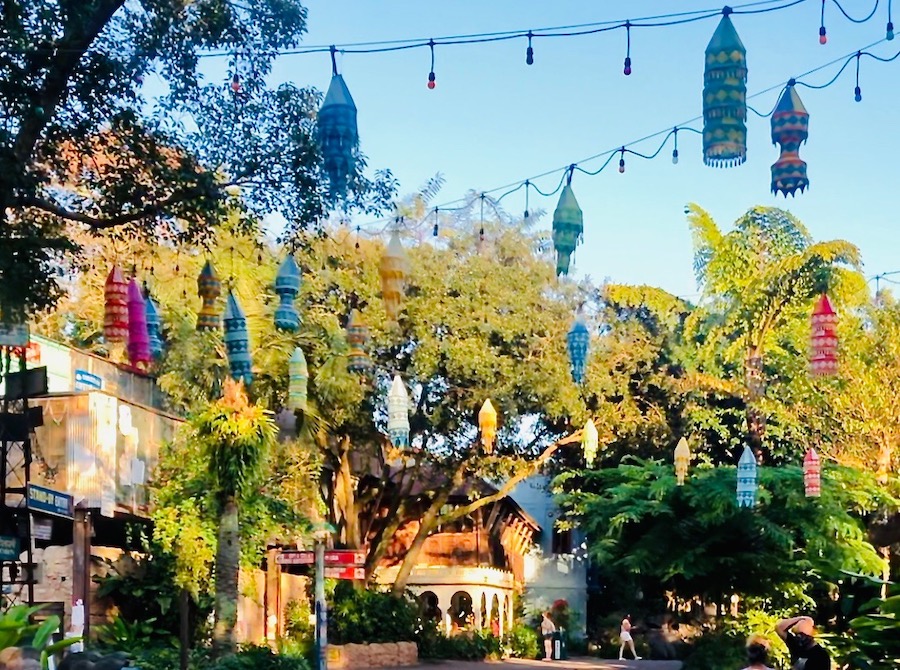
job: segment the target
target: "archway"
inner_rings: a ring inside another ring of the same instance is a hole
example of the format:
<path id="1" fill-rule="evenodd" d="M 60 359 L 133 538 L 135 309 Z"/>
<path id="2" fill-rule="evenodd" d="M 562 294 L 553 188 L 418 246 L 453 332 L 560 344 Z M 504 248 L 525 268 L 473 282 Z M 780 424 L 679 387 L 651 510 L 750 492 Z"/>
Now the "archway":
<path id="1" fill-rule="evenodd" d="M 495 638 L 503 635 L 504 631 L 500 608 L 500 601 L 498 595 L 494 593 L 491 604 L 490 629 Z"/>
<path id="2" fill-rule="evenodd" d="M 451 597 L 451 605 L 449 611 L 451 630 L 456 631 L 466 628 L 473 616 L 473 603 L 470 594 L 464 591 L 458 591 Z"/>
<path id="3" fill-rule="evenodd" d="M 419 606 L 421 616 L 426 620 L 440 622 L 442 617 L 439 605 L 438 597 L 433 591 L 425 591 L 418 596 Z"/>

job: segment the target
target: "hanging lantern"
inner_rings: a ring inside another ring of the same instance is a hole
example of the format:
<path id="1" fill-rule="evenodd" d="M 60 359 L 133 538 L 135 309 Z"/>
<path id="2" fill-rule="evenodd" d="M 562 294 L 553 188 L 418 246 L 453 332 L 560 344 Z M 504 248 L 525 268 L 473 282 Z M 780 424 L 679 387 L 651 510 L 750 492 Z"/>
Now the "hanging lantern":
<path id="1" fill-rule="evenodd" d="M 691 457 L 690 449 L 686 438 L 681 437 L 675 449 L 674 456 L 674 460 L 677 485 L 682 487 L 686 478 Z"/>
<path id="2" fill-rule="evenodd" d="M 740 458 L 737 469 L 737 501 L 739 506 L 744 507 L 751 507 L 755 506 L 757 486 L 757 464 L 755 456 L 749 446 L 745 446 L 744 450 Z"/>
<path id="3" fill-rule="evenodd" d="M 797 92 L 792 80 L 782 93 L 771 119 L 772 141 L 780 145 L 780 156 L 771 169 L 772 176 L 771 189 L 773 193 L 782 192 L 785 197 L 789 194 L 793 196 L 797 190 L 803 192 L 809 185 L 807 174 L 807 165 L 799 156 L 800 145 L 807 140 L 808 132 L 809 116 Z"/>
<path id="4" fill-rule="evenodd" d="M 599 442 L 598 432 L 592 419 L 588 419 L 584 427 L 582 434 L 582 446 L 585 462 L 588 468 L 592 468 L 594 464 L 598 450 Z"/>
<path id="5" fill-rule="evenodd" d="M 552 239 L 557 254 L 556 275 L 568 275 L 571 257 L 583 236 L 583 215 L 570 184 L 571 180 L 571 172 L 569 173 L 569 182 L 563 188 L 556 208 L 553 215 L 552 226 Z"/>
<path id="6" fill-rule="evenodd" d="M 481 434 L 481 442 L 485 453 L 490 454 L 492 451 L 497 429 L 497 413 L 489 399 L 486 399 L 478 414 L 479 427 Z"/>
<path id="7" fill-rule="evenodd" d="M 237 381 L 243 381 L 246 385 L 252 383 L 253 377 L 246 317 L 237 300 L 233 291 L 229 291 L 226 302 L 224 318 L 224 339 L 231 375 Z"/>
<path id="8" fill-rule="evenodd" d="M 207 261 L 197 279 L 198 289 L 198 294 L 202 301 L 202 306 L 198 313 L 197 330 L 217 330 L 220 325 L 220 316 L 217 301 L 221 294 L 221 284 L 210 261 Z"/>
<path id="9" fill-rule="evenodd" d="M 410 408 L 409 403 L 409 397 L 405 385 L 399 376 L 395 374 L 390 388 L 387 401 L 388 417 L 388 432 L 392 445 L 399 449 L 408 447 L 410 430 L 409 415 Z"/>
<path id="10" fill-rule="evenodd" d="M 804 457 L 803 466 L 805 493 L 806 497 L 819 497 L 821 493 L 821 462 L 815 450 L 810 448 Z"/>
<path id="11" fill-rule="evenodd" d="M 580 311 L 576 316 L 572 326 L 567 335 L 567 346 L 569 355 L 572 378 L 576 384 L 580 384 L 584 379 L 587 357 L 590 341 L 590 335 L 583 315 Z"/>
<path id="12" fill-rule="evenodd" d="M 307 408 L 308 384 L 308 370 L 307 363 L 302 348 L 297 347 L 289 359 L 289 365 L 288 410 L 306 412 Z"/>
<path id="13" fill-rule="evenodd" d="M 104 337 L 107 343 L 117 343 L 125 341 L 128 335 L 128 285 L 125 281 L 121 271 L 117 266 L 113 266 L 105 282 Z"/>
<path id="14" fill-rule="evenodd" d="M 349 345 L 348 362 L 348 370 L 353 373 L 366 374 L 372 369 L 373 365 L 368 355 L 367 350 L 369 338 L 369 331 L 358 310 L 352 309 L 346 331 L 347 341 Z"/>
<path id="15" fill-rule="evenodd" d="M 398 231 L 394 230 L 382 257 L 379 271 L 381 276 L 382 284 L 382 294 L 389 327 L 398 327 L 398 319 L 405 290 L 405 279 L 408 269 L 408 258 L 399 237 Z"/>
<path id="16" fill-rule="evenodd" d="M 811 349 L 810 366 L 811 374 L 815 376 L 834 375 L 837 371 L 837 351 L 838 341 L 836 331 L 837 316 L 828 299 L 824 293 L 820 298 L 811 316 Z"/>
<path id="17" fill-rule="evenodd" d="M 159 313 L 159 308 L 148 294 L 146 298 L 146 319 L 150 352 L 152 358 L 157 359 L 162 355 L 163 345 L 161 337 L 161 321 Z"/>
<path id="18" fill-rule="evenodd" d="M 723 16 L 706 49 L 703 97 L 703 151 L 705 164 L 714 167 L 728 167 L 742 164 L 746 159 L 746 120 L 747 116 L 746 93 L 747 70 L 746 51 L 729 17 L 731 9 L 727 7 L 723 9 Z"/>
<path id="19" fill-rule="evenodd" d="M 358 146 L 357 109 L 350 93 L 341 75 L 334 69 L 330 85 L 318 114 L 318 140 L 324 163 L 324 170 L 330 181 L 333 194 L 342 196 L 346 193 L 348 182 L 355 171 Z"/>
<path id="20" fill-rule="evenodd" d="M 279 304 L 275 311 L 274 320 L 276 328 L 292 332 L 298 330 L 300 325 L 300 319 L 294 303 L 301 287 L 301 273 L 292 254 L 288 254 L 278 271 L 275 281 L 275 292 L 279 299 Z"/>
<path id="21" fill-rule="evenodd" d="M 135 368 L 146 369 L 152 359 L 151 354 L 145 302 L 139 286 L 136 280 L 132 279 L 128 285 L 128 334 L 127 351 L 130 362 Z"/>

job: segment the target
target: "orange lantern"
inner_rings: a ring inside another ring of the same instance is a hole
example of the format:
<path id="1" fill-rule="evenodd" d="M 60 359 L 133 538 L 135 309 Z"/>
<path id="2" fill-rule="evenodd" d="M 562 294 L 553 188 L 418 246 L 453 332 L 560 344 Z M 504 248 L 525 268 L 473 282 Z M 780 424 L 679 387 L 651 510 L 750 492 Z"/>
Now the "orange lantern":
<path id="1" fill-rule="evenodd" d="M 400 240 L 398 232 L 394 230 L 381 261 L 379 270 L 382 282 L 382 295 L 389 327 L 397 327 L 400 310 L 405 289 L 404 284 L 408 269 L 408 258 Z"/>
<path id="2" fill-rule="evenodd" d="M 819 497 L 821 493 L 821 462 L 815 450 L 810 448 L 804 457 L 803 466 L 805 493 L 806 497 Z"/>
<path id="3" fill-rule="evenodd" d="M 674 453 L 674 458 L 676 478 L 678 486 L 682 486 L 685 481 L 691 457 L 689 446 L 686 438 L 682 437 L 677 444 Z"/>
<path id="4" fill-rule="evenodd" d="M 106 280 L 105 289 L 104 337 L 107 343 L 117 343 L 124 342 L 128 335 L 128 285 L 124 278 L 122 273 L 118 266 L 113 266 Z"/>
<path id="5" fill-rule="evenodd" d="M 837 316 L 828 299 L 827 295 L 823 294 L 819 300 L 811 316 L 811 345 L 810 368 L 811 374 L 815 376 L 834 375 L 837 371 L 837 351 L 838 341 L 836 331 Z"/>
<path id="6" fill-rule="evenodd" d="M 481 442 L 485 453 L 490 454 L 492 451 L 497 429 L 497 413 L 489 399 L 486 399 L 478 414 L 479 426 L 481 434 Z"/>

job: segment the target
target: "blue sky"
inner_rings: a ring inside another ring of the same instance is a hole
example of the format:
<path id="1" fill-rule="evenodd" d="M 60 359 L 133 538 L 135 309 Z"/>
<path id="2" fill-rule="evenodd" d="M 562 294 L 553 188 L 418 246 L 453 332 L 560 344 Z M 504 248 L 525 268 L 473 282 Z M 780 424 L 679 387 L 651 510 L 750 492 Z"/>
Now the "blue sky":
<path id="1" fill-rule="evenodd" d="M 428 50 L 342 57 L 340 68 L 357 104 L 362 148 L 373 167 L 389 167 L 401 181 L 403 193 L 413 190 L 438 171 L 447 178 L 439 203 L 455 200 L 471 189 L 486 190 L 556 168 L 688 120 L 700 114 L 704 48 L 715 27 L 716 19 L 678 27 L 632 30 L 633 75 L 622 76 L 626 37 L 623 30 L 592 36 L 535 40 L 535 65 L 525 65 L 525 41 L 436 48 L 436 89 L 427 90 Z M 885 64 L 863 59 L 861 69 L 862 103 L 853 102 L 854 68 L 851 64 L 836 84 L 824 90 L 798 89 L 810 114 L 810 139 L 800 152 L 809 165 L 810 191 L 793 199 L 769 194 L 770 166 L 777 158 L 768 119 L 749 118 L 748 163 L 737 168 L 715 169 L 702 165 L 699 136 L 682 132 L 679 138 L 680 164 L 672 165 L 670 147 L 652 162 L 626 156 L 627 171 L 620 175 L 613 165 L 595 178 L 577 174 L 573 185 L 585 218 L 584 244 L 576 254 L 576 271 L 599 280 L 657 285 L 685 297 L 697 295 L 691 264 L 691 241 L 684 215 L 685 203 L 694 202 L 709 210 L 721 225 L 728 226 L 753 204 L 785 206 L 802 219 L 817 239 L 846 238 L 861 247 L 867 275 L 900 269 L 900 233 L 897 229 L 895 195 L 898 190 L 900 60 Z M 628 2 L 511 0 L 309 0 L 309 44 L 328 44 L 533 28 L 620 19 L 716 6 L 703 0 L 632 0 Z M 748 52 L 748 91 L 752 94 L 884 38 L 888 3 L 884 1 L 871 21 L 857 26 L 843 18 L 831 0 L 826 4 L 827 45 L 818 44 L 820 1 L 808 0 L 781 12 L 733 18 Z M 331 74 L 328 54 L 280 57 L 273 78 L 326 89 Z M 875 0 L 843 0 L 843 7 L 854 16 L 867 15 Z M 777 89 L 750 102 L 767 112 L 777 100 Z M 815 85 L 829 80 L 839 68 L 837 64 L 804 80 Z M 900 38 L 873 48 L 880 55 L 893 55 L 900 47 Z M 525 208 L 521 193 L 504 200 L 504 208 L 516 212 Z M 533 197 L 531 206 L 552 212 L 556 200 Z M 652 153 L 660 141 L 653 140 L 633 148 Z M 556 186 L 558 175 L 538 182 L 546 191 Z"/>

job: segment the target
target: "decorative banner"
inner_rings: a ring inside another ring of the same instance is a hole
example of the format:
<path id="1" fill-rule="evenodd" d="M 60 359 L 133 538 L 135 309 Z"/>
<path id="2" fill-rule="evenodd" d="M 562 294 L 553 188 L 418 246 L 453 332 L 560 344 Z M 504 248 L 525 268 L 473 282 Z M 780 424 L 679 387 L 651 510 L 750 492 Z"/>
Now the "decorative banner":
<path id="1" fill-rule="evenodd" d="M 595 461 L 599 446 L 599 438 L 597 429 L 592 419 L 588 419 L 584 427 L 582 435 L 582 446 L 585 462 L 588 468 L 592 468 Z"/>
<path id="2" fill-rule="evenodd" d="M 388 417 L 388 432 L 392 445 L 399 449 L 408 447 L 410 429 L 409 416 L 410 406 L 409 397 L 405 385 L 399 376 L 395 374 L 390 388 L 387 401 Z"/>
<path id="3" fill-rule="evenodd" d="M 780 157 L 771 168 L 771 189 L 773 193 L 781 192 L 786 198 L 789 193 L 792 197 L 796 191 L 803 192 L 809 185 L 807 174 L 807 165 L 799 156 L 800 145 L 808 139 L 809 116 L 792 81 L 783 92 L 776 106 L 771 119 L 772 141 L 780 145 Z"/>
<path id="4" fill-rule="evenodd" d="M 293 353 L 289 360 L 289 378 L 288 401 L 288 408 L 293 411 L 307 412 L 308 380 L 308 370 L 307 363 L 302 348 L 296 347 Z"/>
<path id="5" fill-rule="evenodd" d="M 674 451 L 674 460 L 676 477 L 678 486 L 682 486 L 686 478 L 691 457 L 690 449 L 687 441 L 685 437 L 681 437 Z"/>
<path id="6" fill-rule="evenodd" d="M 497 430 L 497 413 L 489 399 L 486 399 L 478 414 L 479 426 L 481 434 L 481 442 L 484 452 L 488 454 L 492 452 Z"/>
<path id="7" fill-rule="evenodd" d="M 220 316 L 217 301 L 221 294 L 221 284 L 210 261 L 207 261 L 197 279 L 198 289 L 198 294 L 202 301 L 202 306 L 198 313 L 197 330 L 217 330 L 220 325 Z"/>
<path id="8" fill-rule="evenodd" d="M 245 314 L 236 299 L 233 291 L 229 291 L 227 298 L 224 319 L 224 339 L 231 375 L 236 381 L 242 381 L 248 385 L 253 382 L 252 363 L 249 346 L 249 339 Z"/>
<path id="9" fill-rule="evenodd" d="M 583 213 L 576 199 L 571 186 L 572 174 L 570 170 L 567 184 L 563 187 L 552 221 L 552 235 L 554 247 L 557 253 L 556 275 L 567 275 L 569 270 L 571 257 L 583 236 Z"/>
<path id="10" fill-rule="evenodd" d="M 398 327 L 398 318 L 401 310 L 405 287 L 405 280 L 408 269 L 408 259 L 399 237 L 398 231 L 394 230 L 392 234 L 381 261 L 379 270 L 382 282 L 382 296 L 387 316 L 388 326 L 394 328 Z"/>
<path id="11" fill-rule="evenodd" d="M 821 494 L 821 465 L 820 460 L 815 450 L 810 448 L 804 458 L 803 465 L 805 493 L 806 497 L 819 497 Z"/>
<path id="12" fill-rule="evenodd" d="M 576 384 L 580 384 L 584 378 L 586 363 L 590 341 L 590 335 L 583 315 L 580 311 L 576 316 L 572 326 L 567 335 L 567 345 L 570 361 L 571 372 L 573 380 Z"/>
<path id="13" fill-rule="evenodd" d="M 362 320 L 359 310 L 353 309 L 350 315 L 346 331 L 346 337 L 349 345 L 348 362 L 348 369 L 351 373 L 366 374 L 372 370 L 373 364 L 367 353 L 367 349 L 369 338 L 369 330 L 367 326 Z"/>
<path id="14" fill-rule="evenodd" d="M 334 194 L 340 196 L 346 193 L 348 182 L 355 171 L 359 140 L 357 124 L 357 109 L 348 88 L 341 75 L 337 74 L 334 64 L 334 54 L 332 54 L 333 64 L 333 75 L 322 105 L 319 111 L 317 120 L 318 140 L 324 163 L 324 170 L 328 177 Z"/>
<path id="15" fill-rule="evenodd" d="M 836 331 L 837 316 L 828 299 L 827 295 L 823 294 L 820 298 L 811 316 L 811 345 L 810 368 L 811 374 L 815 376 L 833 375 L 837 373 L 838 364 L 837 359 L 837 351 L 838 341 Z"/>
<path id="16" fill-rule="evenodd" d="M 744 507 L 753 507 L 756 501 L 757 483 L 757 464 L 755 456 L 749 446 L 745 446 L 737 467 L 737 501 L 739 506 Z"/>
<path id="17" fill-rule="evenodd" d="M 747 70 L 746 51 L 729 17 L 731 9 L 727 7 L 723 9 L 723 16 L 706 49 L 703 96 L 703 152 L 705 164 L 714 167 L 728 167 L 743 164 L 746 159 L 746 120 L 747 116 L 746 93 Z"/>
<path id="18" fill-rule="evenodd" d="M 125 281 L 121 271 L 117 266 L 113 266 L 106 280 L 105 291 L 104 337 L 107 343 L 117 343 L 124 342 L 128 335 L 128 285 Z"/>
<path id="19" fill-rule="evenodd" d="M 275 292 L 280 301 L 274 315 L 274 321 L 277 328 L 291 332 L 298 330 L 300 326 L 300 318 L 294 303 L 299 292 L 301 284 L 301 273 L 292 254 L 288 255 L 280 267 L 275 280 Z"/>
<path id="20" fill-rule="evenodd" d="M 127 353 L 132 366 L 139 369 L 146 370 L 152 360 L 151 355 L 146 305 L 139 285 L 133 277 L 128 285 L 128 334 Z"/>

